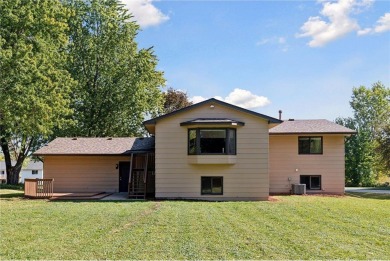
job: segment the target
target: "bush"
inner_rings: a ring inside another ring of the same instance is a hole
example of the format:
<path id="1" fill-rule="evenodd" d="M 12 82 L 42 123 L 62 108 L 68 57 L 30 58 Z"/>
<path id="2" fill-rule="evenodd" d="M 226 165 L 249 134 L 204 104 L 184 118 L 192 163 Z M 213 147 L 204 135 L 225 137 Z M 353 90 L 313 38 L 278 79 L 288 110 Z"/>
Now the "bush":
<path id="1" fill-rule="evenodd" d="M 4 189 L 19 190 L 24 190 L 24 184 L 10 185 L 12 184 L 0 184 L 0 189 Z"/>

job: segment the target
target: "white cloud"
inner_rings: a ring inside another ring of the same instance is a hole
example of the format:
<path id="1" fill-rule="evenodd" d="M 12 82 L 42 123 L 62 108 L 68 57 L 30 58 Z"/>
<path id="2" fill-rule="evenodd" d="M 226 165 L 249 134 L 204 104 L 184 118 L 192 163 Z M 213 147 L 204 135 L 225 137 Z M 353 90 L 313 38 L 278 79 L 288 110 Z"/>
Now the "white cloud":
<path id="1" fill-rule="evenodd" d="M 256 43 L 257 46 L 260 46 L 268 44 L 273 45 L 278 45 L 284 53 L 285 52 L 289 49 L 288 48 L 287 39 L 284 37 L 271 37 L 269 38 L 264 38 L 257 42 Z"/>
<path id="2" fill-rule="evenodd" d="M 379 18 L 374 28 L 367 28 L 358 31 L 358 35 L 364 35 L 378 33 L 382 33 L 388 31 L 390 31 L 390 13 L 386 13 L 381 17 Z"/>
<path id="3" fill-rule="evenodd" d="M 313 39 L 307 44 L 311 47 L 320 47 L 345 35 L 353 31 L 358 31 L 360 28 L 356 20 L 352 19 L 350 16 L 351 13 L 358 13 L 363 11 L 361 10 L 368 7 L 372 4 L 372 0 L 338 0 L 337 2 L 321 1 L 323 8 L 320 13 L 324 17 L 317 16 L 311 17 L 300 27 L 301 33 L 296 35 L 299 37 L 310 37 Z"/>
<path id="4" fill-rule="evenodd" d="M 203 101 L 207 99 L 201 96 L 192 96 L 194 97 L 190 97 L 189 100 L 195 104 L 196 103 L 202 102 Z"/>
<path id="5" fill-rule="evenodd" d="M 129 11 L 134 17 L 134 18 L 139 25 L 144 28 L 146 27 L 153 26 L 160 24 L 168 20 L 169 16 L 164 14 L 158 9 L 153 5 L 153 0 L 121 0 L 125 4 Z"/>
<path id="6" fill-rule="evenodd" d="M 215 96 L 214 98 L 234 105 L 248 109 L 251 109 L 263 107 L 271 103 L 269 99 L 267 97 L 261 96 L 256 95 L 247 90 L 236 88 L 230 93 L 227 97 L 223 98 L 219 96 Z M 189 99 L 194 103 L 198 103 L 207 99 L 201 96 L 195 96 Z"/>

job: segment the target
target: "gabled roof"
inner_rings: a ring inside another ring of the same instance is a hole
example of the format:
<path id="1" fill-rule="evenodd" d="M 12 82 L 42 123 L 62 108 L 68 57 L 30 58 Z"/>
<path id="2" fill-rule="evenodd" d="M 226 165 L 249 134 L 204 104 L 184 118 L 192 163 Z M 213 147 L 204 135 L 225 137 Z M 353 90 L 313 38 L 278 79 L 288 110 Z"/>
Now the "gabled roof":
<path id="1" fill-rule="evenodd" d="M 170 117 L 177 114 L 185 112 L 204 105 L 205 104 L 212 103 L 217 104 L 236 110 L 253 115 L 255 116 L 269 121 L 269 123 L 281 123 L 282 121 L 272 117 L 262 114 L 234 105 L 218 100 L 214 98 L 212 98 L 195 104 L 175 111 L 155 118 L 148 120 L 143 123 L 145 126 L 150 125 L 155 125 L 159 120 Z"/>
<path id="2" fill-rule="evenodd" d="M 330 121 L 323 119 L 318 119 L 316 120 L 289 120 L 282 123 L 270 129 L 269 132 L 270 135 L 295 134 L 353 134 L 357 133 L 356 131 L 345 127 Z"/>
<path id="3" fill-rule="evenodd" d="M 142 138 L 126 137 L 121 138 L 57 138 L 34 153 L 34 155 L 40 156 L 49 155 L 129 155 L 132 153 L 136 153 L 153 151 L 155 142 L 153 137 Z"/>

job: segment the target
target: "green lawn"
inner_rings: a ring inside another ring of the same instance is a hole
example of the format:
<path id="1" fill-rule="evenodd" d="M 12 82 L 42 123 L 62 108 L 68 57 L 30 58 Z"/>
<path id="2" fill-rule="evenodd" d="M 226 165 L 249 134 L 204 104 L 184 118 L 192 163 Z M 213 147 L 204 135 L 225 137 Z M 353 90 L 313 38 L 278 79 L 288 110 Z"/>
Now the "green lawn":
<path id="1" fill-rule="evenodd" d="M 108 202 L 101 201 L 89 202 L 66 202 L 22 199 L 13 194 L 19 192 L 0 190 L 1 194 L 10 196 L 0 198 L 0 260 L 11 259 L 248 259 L 390 259 L 390 200 L 352 197 L 288 196 L 276 197 L 279 201 L 271 202 L 202 202 L 168 201 Z"/>

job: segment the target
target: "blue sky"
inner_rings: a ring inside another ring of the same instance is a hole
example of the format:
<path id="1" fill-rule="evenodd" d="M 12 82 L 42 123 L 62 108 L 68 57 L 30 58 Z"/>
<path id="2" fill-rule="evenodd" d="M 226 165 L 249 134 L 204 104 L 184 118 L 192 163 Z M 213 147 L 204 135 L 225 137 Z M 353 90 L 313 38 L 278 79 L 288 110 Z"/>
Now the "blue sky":
<path id="1" fill-rule="evenodd" d="M 390 1 L 354 0 L 324 1 L 181 1 L 123 0 L 142 28 L 137 38 L 140 48 L 152 47 L 159 60 L 158 69 L 164 71 L 167 82 L 167 86 L 186 91 L 194 102 L 213 97 L 277 118 L 279 109 L 283 109 L 283 118 L 308 119 L 326 119 L 333 120 L 339 116 L 352 116 L 349 104 L 353 88 L 361 85 L 370 86 L 375 82 L 380 81 L 390 88 Z"/>

